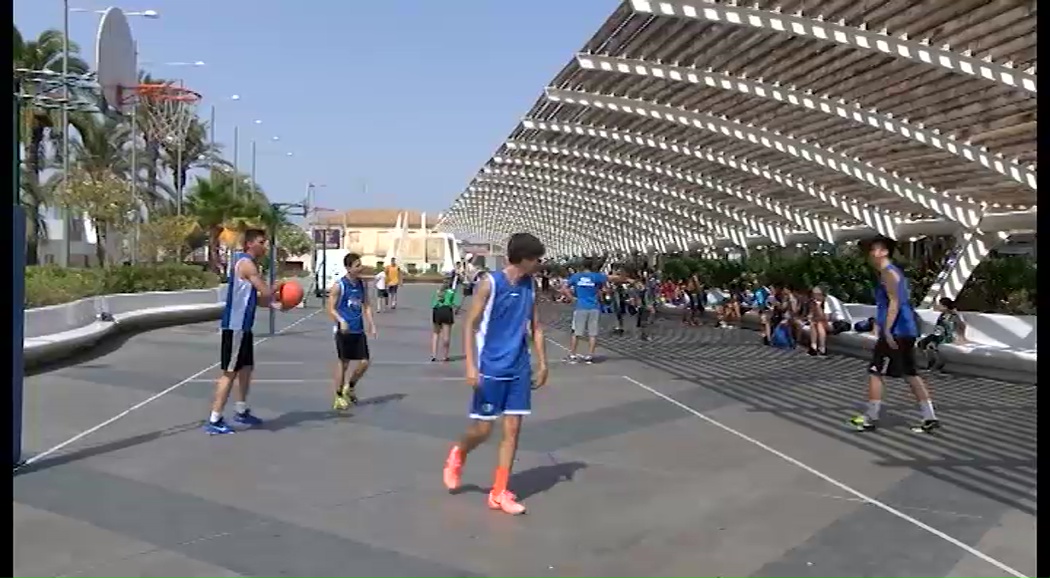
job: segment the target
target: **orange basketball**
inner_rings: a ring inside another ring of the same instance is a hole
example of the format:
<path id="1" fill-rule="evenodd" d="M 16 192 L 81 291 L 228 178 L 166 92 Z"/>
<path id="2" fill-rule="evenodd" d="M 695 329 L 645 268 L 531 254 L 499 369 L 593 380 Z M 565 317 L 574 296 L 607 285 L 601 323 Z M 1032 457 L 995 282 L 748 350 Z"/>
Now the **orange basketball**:
<path id="1" fill-rule="evenodd" d="M 291 280 L 287 280 L 282 283 L 279 292 L 279 299 L 283 309 L 290 309 L 296 307 L 303 300 L 304 294 L 303 288 L 297 281 Z"/>

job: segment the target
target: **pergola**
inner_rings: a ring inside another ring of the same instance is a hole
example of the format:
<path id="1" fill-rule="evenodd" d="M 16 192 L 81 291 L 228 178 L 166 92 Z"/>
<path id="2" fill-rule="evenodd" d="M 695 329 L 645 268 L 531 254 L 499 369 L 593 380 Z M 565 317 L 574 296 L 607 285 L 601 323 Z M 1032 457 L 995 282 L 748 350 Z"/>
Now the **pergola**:
<path id="1" fill-rule="evenodd" d="M 551 82 L 536 103 L 444 215 L 440 229 L 497 243 L 518 229 L 534 232 L 558 255 L 667 251 L 812 243 L 836 244 L 879 234 L 906 241 L 922 235 L 957 235 L 958 247 L 934 293 L 955 295 L 979 261 L 1009 235 L 1036 229 L 1036 0 L 849 0 L 771 1 L 629 0 L 620 5 L 587 44 Z"/>

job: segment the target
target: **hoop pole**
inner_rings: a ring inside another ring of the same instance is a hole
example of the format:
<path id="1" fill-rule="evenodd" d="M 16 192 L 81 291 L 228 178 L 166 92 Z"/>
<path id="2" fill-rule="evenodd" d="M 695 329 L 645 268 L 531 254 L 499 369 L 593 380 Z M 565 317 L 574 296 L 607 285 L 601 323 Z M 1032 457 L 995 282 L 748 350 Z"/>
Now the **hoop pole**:
<path id="1" fill-rule="evenodd" d="M 20 199 L 21 151 L 20 132 L 21 118 L 20 99 L 21 87 L 16 78 L 13 102 L 14 125 L 13 134 L 13 170 L 12 247 L 11 309 L 12 313 L 12 353 L 12 419 L 13 465 L 16 469 L 21 461 L 21 447 L 23 412 L 24 362 L 23 354 L 24 324 L 24 288 L 26 249 L 26 216 Z"/>
<path id="2" fill-rule="evenodd" d="M 134 118 L 139 116 L 139 102 L 136 100 L 131 102 L 131 203 L 135 210 L 134 215 L 134 229 L 131 233 L 131 265 L 137 265 L 139 262 L 139 223 L 142 219 L 142 212 L 139 208 L 139 190 L 135 187 L 139 173 L 138 159 L 135 155 L 135 151 L 139 148 L 139 139 L 135 137 L 135 129 L 138 125 Z"/>
<path id="3" fill-rule="evenodd" d="M 239 127 L 235 126 L 234 129 L 233 158 L 233 183 L 232 192 L 235 199 L 237 198 L 237 194 L 239 175 L 238 161 L 239 153 Z"/>
<path id="4" fill-rule="evenodd" d="M 69 177 L 70 172 L 69 161 L 70 154 L 69 127 L 69 98 L 68 65 L 70 56 L 69 43 L 69 19 L 70 11 L 69 0 L 63 0 L 63 60 L 62 64 L 63 84 L 63 99 L 61 119 L 62 124 L 63 170 L 63 189 L 66 195 L 70 194 Z M 63 233 L 64 257 L 62 261 L 64 267 L 69 268 L 72 260 L 71 253 L 72 211 L 67 207 L 63 212 Z M 101 242 L 98 237 L 95 242 Z M 98 265 L 103 267 L 103 262 Z"/>

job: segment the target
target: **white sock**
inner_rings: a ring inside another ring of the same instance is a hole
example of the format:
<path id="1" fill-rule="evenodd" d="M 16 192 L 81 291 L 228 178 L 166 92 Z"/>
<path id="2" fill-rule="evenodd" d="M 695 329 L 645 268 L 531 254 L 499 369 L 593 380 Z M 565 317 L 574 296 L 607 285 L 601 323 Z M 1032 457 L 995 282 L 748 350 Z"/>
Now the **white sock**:
<path id="1" fill-rule="evenodd" d="M 932 400 L 928 399 L 919 403 L 921 415 L 924 420 L 932 420 L 937 419 L 935 414 L 933 405 Z"/>
<path id="2" fill-rule="evenodd" d="M 246 402 L 242 401 L 236 401 L 235 404 L 235 411 L 239 414 L 243 414 L 248 411 L 248 406 Z"/>
<path id="3" fill-rule="evenodd" d="M 868 402 L 868 406 L 865 416 L 870 420 L 878 420 L 881 407 L 881 400 L 871 400 Z"/>
<path id="4" fill-rule="evenodd" d="M 218 412 L 212 412 L 210 414 L 209 420 L 211 423 L 215 423 L 221 420 L 222 418 L 222 414 Z"/>

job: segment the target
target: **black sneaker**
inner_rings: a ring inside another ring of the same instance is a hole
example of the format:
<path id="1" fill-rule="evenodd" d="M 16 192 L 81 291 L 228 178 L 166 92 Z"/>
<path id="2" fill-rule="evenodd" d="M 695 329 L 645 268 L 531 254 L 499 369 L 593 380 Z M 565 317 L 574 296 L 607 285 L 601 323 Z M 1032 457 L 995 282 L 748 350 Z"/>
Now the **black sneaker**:
<path id="1" fill-rule="evenodd" d="M 814 348 L 809 348 L 808 351 L 808 355 L 811 356 L 816 356 L 818 355 L 818 351 Z"/>
<path id="2" fill-rule="evenodd" d="M 929 420 L 924 420 L 919 424 L 912 427 L 911 430 L 915 433 L 924 433 L 931 434 L 935 430 L 941 427 L 939 420 L 935 419 L 927 419 Z"/>
<path id="3" fill-rule="evenodd" d="M 770 345 L 770 339 L 767 337 L 763 336 L 763 337 L 762 341 L 763 345 L 768 346 Z"/>

